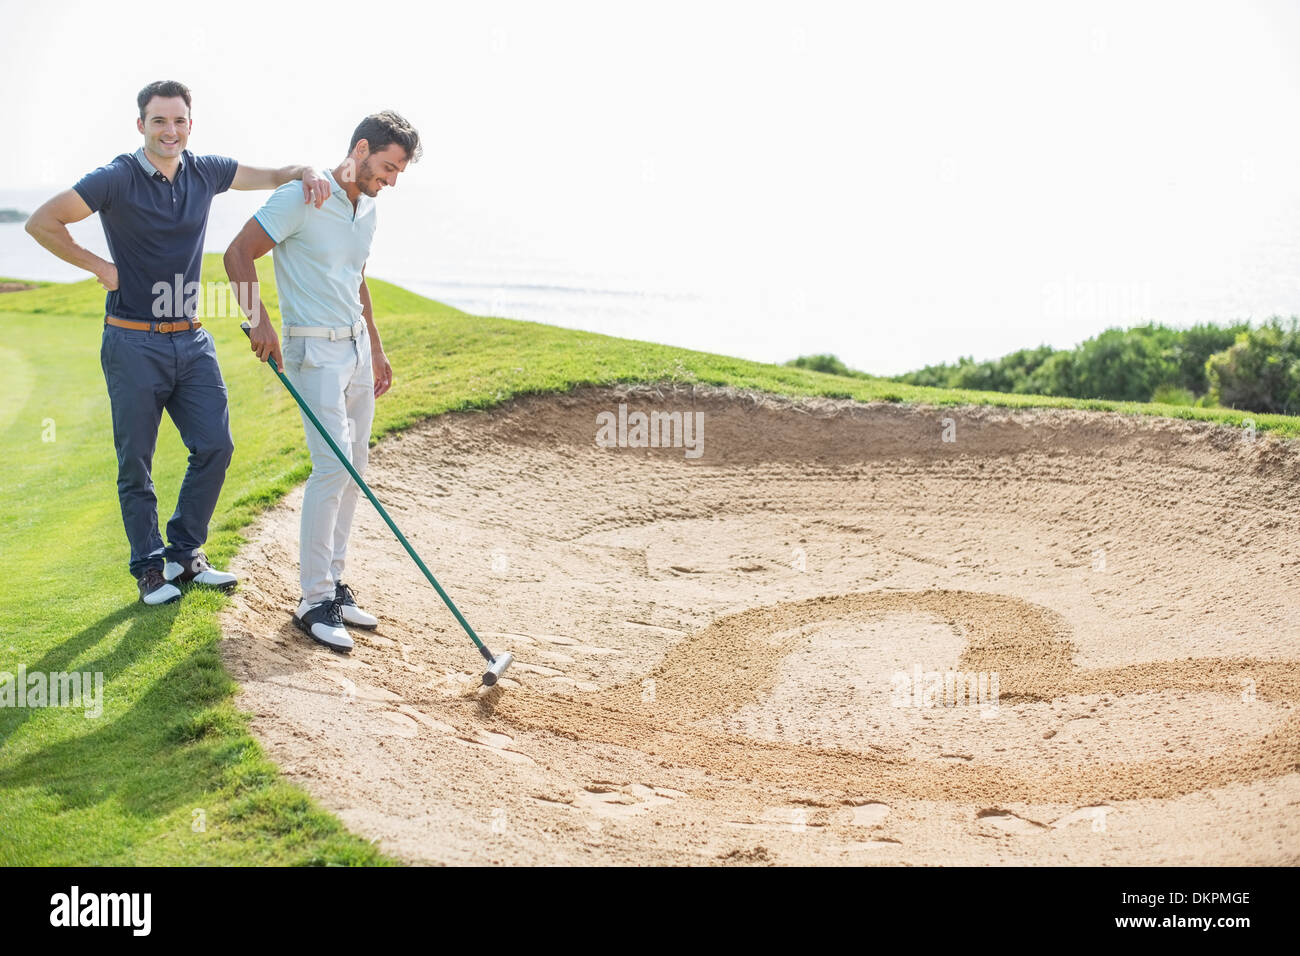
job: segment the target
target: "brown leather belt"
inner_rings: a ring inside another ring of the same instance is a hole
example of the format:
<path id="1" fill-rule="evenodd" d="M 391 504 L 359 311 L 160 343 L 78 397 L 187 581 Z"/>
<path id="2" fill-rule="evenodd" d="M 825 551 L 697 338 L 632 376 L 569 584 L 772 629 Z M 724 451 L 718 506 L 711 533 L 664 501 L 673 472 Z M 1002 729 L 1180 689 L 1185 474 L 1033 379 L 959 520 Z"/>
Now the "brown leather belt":
<path id="1" fill-rule="evenodd" d="M 105 316 L 105 324 L 121 328 L 140 331 L 152 331 L 160 333 L 168 333 L 181 332 L 200 329 L 202 325 L 201 320 L 189 320 L 154 322 L 126 320 L 111 316 Z"/>

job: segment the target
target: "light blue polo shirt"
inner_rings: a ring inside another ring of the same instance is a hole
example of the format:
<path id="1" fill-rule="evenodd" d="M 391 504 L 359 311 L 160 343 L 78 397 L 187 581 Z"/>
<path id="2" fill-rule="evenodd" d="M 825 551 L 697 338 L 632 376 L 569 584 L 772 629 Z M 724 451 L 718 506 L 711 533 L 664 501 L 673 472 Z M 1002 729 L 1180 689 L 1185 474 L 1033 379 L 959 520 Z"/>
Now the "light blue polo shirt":
<path id="1" fill-rule="evenodd" d="M 359 288 L 376 226 L 375 200 L 361 193 L 356 209 L 330 171 L 325 172 L 332 194 L 320 209 L 304 201 L 301 182 L 294 181 L 277 188 L 254 217 L 275 245 L 273 259 L 283 326 L 347 327 L 363 317 Z"/>

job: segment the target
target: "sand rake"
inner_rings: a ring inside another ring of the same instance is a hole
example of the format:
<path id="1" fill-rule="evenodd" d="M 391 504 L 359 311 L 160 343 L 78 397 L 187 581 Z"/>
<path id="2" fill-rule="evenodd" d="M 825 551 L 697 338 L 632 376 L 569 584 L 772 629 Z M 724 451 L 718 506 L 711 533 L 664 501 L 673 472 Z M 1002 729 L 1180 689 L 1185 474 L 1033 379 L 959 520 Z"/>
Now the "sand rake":
<path id="1" fill-rule="evenodd" d="M 449 609 L 489 665 L 482 677 L 483 686 L 493 686 L 513 661 L 513 655 L 507 652 L 498 657 L 493 655 L 476 634 L 449 596 L 408 541 L 368 486 L 281 370 L 273 357 L 268 357 L 268 363 L 278 378 L 354 480 Z M 246 321 L 240 325 L 246 335 L 250 335 L 250 324 Z"/>

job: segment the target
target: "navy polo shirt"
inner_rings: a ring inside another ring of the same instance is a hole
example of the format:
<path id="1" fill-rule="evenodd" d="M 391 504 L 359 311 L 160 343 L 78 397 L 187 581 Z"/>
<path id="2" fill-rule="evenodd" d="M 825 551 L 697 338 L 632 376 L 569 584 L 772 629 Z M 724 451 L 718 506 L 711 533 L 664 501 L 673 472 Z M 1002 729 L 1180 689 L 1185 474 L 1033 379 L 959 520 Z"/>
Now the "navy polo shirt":
<path id="1" fill-rule="evenodd" d="M 196 294 L 210 205 L 214 196 L 229 189 L 239 165 L 235 159 L 213 155 L 196 156 L 185 149 L 174 179 L 170 181 L 148 161 L 142 148 L 134 154 L 123 154 L 86 175 L 73 187 L 93 212 L 99 212 L 110 254 L 118 272 L 119 288 L 106 294 L 105 313 L 121 318 L 145 321 L 194 317 L 201 295 Z"/>

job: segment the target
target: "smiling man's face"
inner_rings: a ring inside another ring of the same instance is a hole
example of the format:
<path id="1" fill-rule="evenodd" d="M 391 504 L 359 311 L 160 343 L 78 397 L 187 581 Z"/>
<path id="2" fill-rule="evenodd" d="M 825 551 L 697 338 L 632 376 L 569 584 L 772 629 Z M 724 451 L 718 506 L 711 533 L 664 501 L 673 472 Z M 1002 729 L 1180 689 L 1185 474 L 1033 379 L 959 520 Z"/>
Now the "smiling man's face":
<path id="1" fill-rule="evenodd" d="M 155 96 L 145 105 L 144 118 L 136 120 L 138 129 L 144 136 L 146 152 L 158 157 L 169 160 L 180 156 L 187 144 L 191 126 L 190 111 L 182 97 L 163 97 Z"/>
<path id="2" fill-rule="evenodd" d="M 390 144 L 383 149 L 367 155 L 362 163 L 357 185 L 364 194 L 370 197 L 377 196 L 382 188 L 395 186 L 399 174 L 405 170 L 408 160 L 405 150 L 398 144 Z"/>

